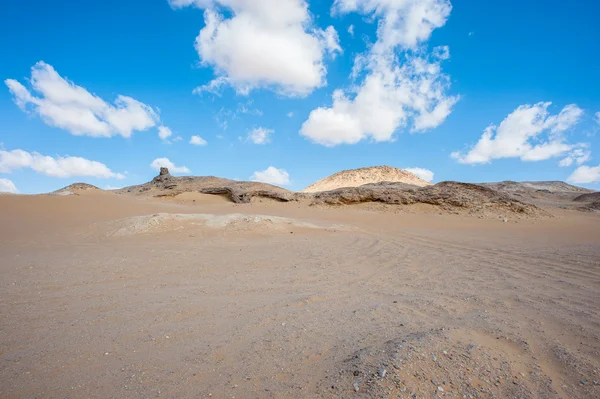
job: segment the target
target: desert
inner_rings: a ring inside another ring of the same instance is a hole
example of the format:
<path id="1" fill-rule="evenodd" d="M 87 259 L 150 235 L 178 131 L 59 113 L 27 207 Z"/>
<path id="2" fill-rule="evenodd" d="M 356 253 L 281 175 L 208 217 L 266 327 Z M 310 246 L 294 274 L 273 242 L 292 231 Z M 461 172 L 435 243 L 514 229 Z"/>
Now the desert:
<path id="1" fill-rule="evenodd" d="M 152 182 L 110 192 L 80 183 L 47 195 L 0 195 L 0 220 L 3 227 L 0 242 L 1 293 L 0 396 L 8 398 L 33 397 L 323 398 L 438 397 L 498 398 L 592 398 L 598 396 L 600 373 L 600 226 L 597 212 L 580 206 L 596 199 L 592 192 L 562 183 L 509 183 L 486 186 L 446 182 L 421 187 L 394 181 L 316 193 L 297 193 L 262 184 L 206 177 L 174 177 L 165 169 Z"/>
<path id="2" fill-rule="evenodd" d="M 600 1 L 364 0 L 0 0 L 0 363 L 0 399 L 600 399 L 600 132 Z"/>

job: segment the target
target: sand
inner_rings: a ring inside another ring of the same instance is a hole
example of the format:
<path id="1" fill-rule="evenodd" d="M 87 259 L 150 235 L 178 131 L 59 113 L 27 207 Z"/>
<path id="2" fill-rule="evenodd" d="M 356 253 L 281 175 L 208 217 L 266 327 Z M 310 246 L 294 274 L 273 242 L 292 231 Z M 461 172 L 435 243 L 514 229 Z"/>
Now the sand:
<path id="1" fill-rule="evenodd" d="M 555 217 L 504 223 L 500 219 L 450 215 L 378 211 L 359 206 L 333 208 L 311 207 L 299 203 L 283 204 L 267 200 L 244 205 L 233 204 L 220 197 L 193 194 L 157 199 L 133 198 L 95 191 L 71 196 L 0 196 L 0 397 L 97 398 L 353 398 L 369 397 L 600 398 L 600 215 L 552 208 Z"/>

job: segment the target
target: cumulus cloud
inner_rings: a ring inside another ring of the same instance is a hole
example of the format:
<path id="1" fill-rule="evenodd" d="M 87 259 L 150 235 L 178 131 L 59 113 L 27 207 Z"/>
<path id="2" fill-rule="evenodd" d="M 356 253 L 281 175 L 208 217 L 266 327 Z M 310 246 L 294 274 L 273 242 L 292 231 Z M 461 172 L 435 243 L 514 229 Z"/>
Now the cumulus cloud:
<path id="1" fill-rule="evenodd" d="M 255 144 L 266 144 L 270 142 L 270 137 L 274 132 L 273 130 L 260 127 L 251 130 L 248 134 L 247 139 L 251 141 Z"/>
<path id="2" fill-rule="evenodd" d="M 510 158 L 519 158 L 524 161 L 539 161 L 560 156 L 573 151 L 567 158 L 580 159 L 582 155 L 578 155 L 586 146 L 582 144 L 571 144 L 567 143 L 563 133 L 576 125 L 583 114 L 582 110 L 574 104 L 565 106 L 559 114 L 549 115 L 548 108 L 551 102 L 541 102 L 533 105 L 524 105 L 520 106 L 503 120 L 499 126 L 492 125 L 486 128 L 480 140 L 466 153 L 455 152 L 450 155 L 461 163 L 467 164 L 490 163 L 493 159 Z"/>
<path id="3" fill-rule="evenodd" d="M 16 194 L 20 192 L 18 190 L 14 183 L 10 180 L 5 178 L 0 178 L 0 193 L 7 193 Z"/>
<path id="4" fill-rule="evenodd" d="M 130 137 L 134 131 L 143 131 L 156 126 L 159 122 L 159 117 L 156 111 L 149 106 L 127 96 L 118 95 L 113 105 L 109 104 L 99 97 L 59 75 L 52 66 L 41 61 L 32 66 L 30 82 L 32 92 L 19 82 L 13 79 L 6 79 L 5 83 L 14 97 L 14 101 L 22 110 L 36 112 L 46 124 L 64 129 L 76 136 L 111 137 L 117 135 L 125 137 Z M 39 97 L 32 93 L 39 93 Z"/>
<path id="5" fill-rule="evenodd" d="M 581 184 L 596 183 L 600 182 L 600 165 L 595 167 L 585 166 L 581 166 L 576 169 L 567 180 L 571 183 L 577 184 Z"/>
<path id="6" fill-rule="evenodd" d="M 60 178 L 81 177 L 93 177 L 107 179 L 113 178 L 120 179 L 126 178 L 123 174 L 113 172 L 105 165 L 99 162 L 86 159 L 85 158 L 68 156 L 55 158 L 50 156 L 45 156 L 36 152 L 31 153 L 19 149 L 10 151 L 0 150 L 0 173 L 10 173 L 15 170 L 26 168 L 31 169 L 36 172 L 47 176 Z"/>
<path id="7" fill-rule="evenodd" d="M 199 136 L 192 136 L 190 140 L 190 144 L 198 146 L 204 146 L 208 144 L 208 143 L 206 140 Z"/>
<path id="8" fill-rule="evenodd" d="M 403 170 L 407 171 L 428 182 L 431 182 L 434 178 L 434 174 L 435 173 L 430 170 L 422 168 L 406 168 Z"/>
<path id="9" fill-rule="evenodd" d="M 269 166 L 266 170 L 253 172 L 255 173 L 249 178 L 253 181 L 266 183 L 276 185 L 290 185 L 290 177 L 287 171 L 271 166 Z"/>
<path id="10" fill-rule="evenodd" d="M 451 11 L 451 6 L 448 0 L 424 0 L 419 2 L 402 0 L 336 0 L 332 11 L 337 14 L 356 12 L 371 16 L 378 24 L 377 39 L 364 54 L 359 55 L 355 58 L 352 77 L 359 82 L 346 90 L 336 90 L 333 94 L 331 107 L 321 107 L 313 110 L 299 132 L 313 142 L 327 146 L 343 144 L 354 144 L 367 138 L 377 142 L 392 141 L 397 130 L 404 128 L 413 132 L 424 131 L 439 126 L 451 112 L 459 98 L 445 94 L 450 85 L 449 77 L 441 72 L 441 62 L 449 58 L 449 49 L 445 46 L 438 47 L 428 53 L 422 44 L 428 40 L 433 30 L 444 25 Z"/>
<path id="11" fill-rule="evenodd" d="M 162 140 L 166 140 L 170 137 L 172 136 L 172 130 L 169 128 L 165 126 L 160 126 L 158 129 L 158 134 L 160 139 Z"/>
<path id="12" fill-rule="evenodd" d="M 600 123 L 600 112 L 596 112 L 595 116 L 595 120 L 599 125 Z"/>
<path id="13" fill-rule="evenodd" d="M 273 88 L 281 93 L 293 96 L 304 96 L 325 84 L 326 69 L 323 58 L 328 54 L 333 55 L 341 51 L 337 33 L 331 26 L 323 30 L 315 27 L 309 12 L 306 0 L 280 0 L 276 1 L 262 0 L 253 1 L 243 0 L 168 0 L 172 7 L 177 8 L 193 5 L 204 10 L 204 19 L 205 25 L 196 39 L 195 47 L 203 64 L 213 66 L 218 76 L 215 80 L 197 88 L 196 93 L 209 92 L 218 93 L 226 85 L 231 85 L 238 93 L 247 94 L 253 89 L 261 87 Z"/>
<path id="14" fill-rule="evenodd" d="M 177 166 L 173 163 L 167 158 L 156 158 L 150 165 L 151 168 L 159 172 L 161 167 L 165 167 L 169 169 L 170 172 L 177 173 L 190 173 L 190 171 L 187 167 L 183 166 Z"/>

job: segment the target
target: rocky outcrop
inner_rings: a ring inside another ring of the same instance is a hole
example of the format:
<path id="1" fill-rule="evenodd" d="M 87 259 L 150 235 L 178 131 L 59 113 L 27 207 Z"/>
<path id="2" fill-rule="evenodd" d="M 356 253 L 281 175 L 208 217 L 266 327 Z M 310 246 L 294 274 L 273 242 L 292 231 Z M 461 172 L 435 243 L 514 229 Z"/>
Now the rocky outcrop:
<path id="1" fill-rule="evenodd" d="M 516 214 L 524 216 L 548 216 L 548 214 L 536 206 L 522 202 L 510 196 L 480 185 L 454 182 L 447 182 L 421 187 L 401 182 L 380 182 L 363 185 L 359 187 L 349 187 L 314 193 L 297 193 L 275 186 L 264 183 L 237 181 L 210 176 L 198 177 L 190 176 L 178 177 L 170 175 L 169 170 L 165 169 L 149 183 L 117 190 L 119 194 L 154 197 L 173 197 L 186 192 L 195 192 L 206 194 L 225 196 L 233 202 L 239 204 L 249 204 L 255 198 L 267 198 L 283 202 L 301 201 L 310 205 L 342 205 L 366 203 L 378 203 L 394 205 L 404 205 L 427 204 L 437 207 L 440 211 L 451 212 L 463 211 L 467 213 L 505 215 Z"/>
<path id="2" fill-rule="evenodd" d="M 593 193 L 589 193 L 583 194 L 572 200 L 575 202 L 600 202 L 600 192 L 591 192 Z"/>
<path id="3" fill-rule="evenodd" d="M 253 189 L 246 187 L 242 184 L 235 184 L 227 186 L 214 187 L 210 187 L 199 190 L 199 192 L 204 194 L 225 195 L 233 202 L 243 204 L 250 203 L 253 197 L 274 199 L 283 202 L 295 201 L 296 197 L 294 193 L 261 189 Z"/>
<path id="4" fill-rule="evenodd" d="M 255 182 L 247 182 L 237 181 L 211 176 L 187 176 L 179 177 L 171 175 L 167 168 L 161 168 L 159 175 L 154 178 L 151 182 L 136 186 L 128 187 L 120 190 L 116 193 L 123 194 L 130 194 L 139 196 L 170 197 L 186 192 L 197 192 L 205 194 L 224 195 L 228 197 L 232 202 L 239 203 L 249 203 L 254 197 L 270 198 L 284 202 L 292 201 L 296 198 L 296 194 L 292 192 L 279 187 L 263 183 Z"/>
<path id="5" fill-rule="evenodd" d="M 361 187 L 345 188 L 314 194 L 313 204 L 341 205 L 374 202 L 401 205 L 428 204 L 437 206 L 441 209 L 450 211 L 459 209 L 473 211 L 484 211 L 489 210 L 535 216 L 547 215 L 546 213 L 534 205 L 527 204 L 488 188 L 473 184 L 453 182 L 443 182 L 435 185 L 421 188 L 407 188 L 407 185 L 400 183 L 385 183 L 374 185 L 366 185 Z"/>

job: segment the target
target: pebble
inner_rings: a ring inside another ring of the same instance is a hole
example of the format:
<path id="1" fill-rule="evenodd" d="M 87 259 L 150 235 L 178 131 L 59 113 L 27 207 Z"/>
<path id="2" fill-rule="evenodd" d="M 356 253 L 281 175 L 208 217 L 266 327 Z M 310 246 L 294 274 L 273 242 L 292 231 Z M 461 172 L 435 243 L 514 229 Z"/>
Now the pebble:
<path id="1" fill-rule="evenodd" d="M 382 369 L 378 371 L 378 373 L 379 377 L 384 378 L 387 372 L 387 370 L 386 369 Z"/>
<path id="2" fill-rule="evenodd" d="M 359 391 L 359 387 L 358 382 L 354 382 L 353 385 L 355 392 L 358 392 Z"/>
<path id="3" fill-rule="evenodd" d="M 436 356 L 432 354 L 431 357 L 434 362 L 438 361 L 437 360 Z"/>
<path id="4" fill-rule="evenodd" d="M 438 391 L 442 392 L 445 390 L 440 386 L 437 387 Z"/>

